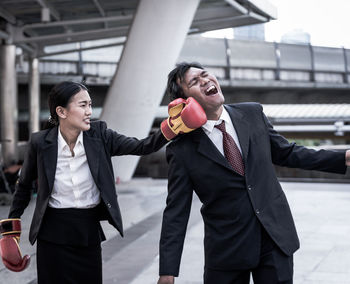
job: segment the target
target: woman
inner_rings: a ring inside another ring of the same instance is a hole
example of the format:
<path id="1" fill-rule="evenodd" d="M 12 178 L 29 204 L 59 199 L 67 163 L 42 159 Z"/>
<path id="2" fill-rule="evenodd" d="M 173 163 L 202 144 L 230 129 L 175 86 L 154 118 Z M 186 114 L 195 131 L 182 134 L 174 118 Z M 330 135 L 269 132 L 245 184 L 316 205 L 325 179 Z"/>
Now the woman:
<path id="1" fill-rule="evenodd" d="M 142 140 L 124 136 L 107 128 L 106 123 L 101 121 L 90 122 L 92 112 L 91 101 L 87 88 L 81 84 L 73 82 L 62 82 L 54 87 L 50 92 L 48 100 L 51 116 L 50 120 L 51 128 L 32 134 L 25 160 L 22 168 L 20 177 L 16 185 L 16 190 L 8 218 L 20 218 L 29 202 L 31 194 L 32 182 L 37 180 L 37 200 L 29 235 L 31 245 L 37 240 L 37 262 L 38 284 L 71 283 L 102 283 L 102 269 L 101 248 L 100 244 L 105 238 L 99 221 L 106 219 L 123 235 L 122 222 L 115 187 L 115 182 L 111 160 L 111 156 L 132 154 L 137 155 L 149 154 L 161 148 L 167 141 L 160 131 Z"/>

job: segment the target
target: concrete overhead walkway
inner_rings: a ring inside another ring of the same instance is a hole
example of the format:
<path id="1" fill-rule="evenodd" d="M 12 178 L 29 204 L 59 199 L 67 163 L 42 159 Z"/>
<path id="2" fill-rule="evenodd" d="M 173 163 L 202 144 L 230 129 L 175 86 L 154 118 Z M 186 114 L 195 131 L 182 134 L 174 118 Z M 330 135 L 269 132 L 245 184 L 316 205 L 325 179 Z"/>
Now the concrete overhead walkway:
<path id="1" fill-rule="evenodd" d="M 282 183 L 292 210 L 301 242 L 301 248 L 295 255 L 295 284 L 343 284 L 350 283 L 350 184 L 300 183 Z M 125 238 L 121 239 L 109 224 L 103 224 L 107 239 L 103 244 L 104 278 L 104 284 L 155 284 L 158 278 L 158 244 L 161 224 L 162 212 L 165 204 L 167 180 L 133 179 L 130 183 L 117 186 L 125 228 Z M 203 264 L 203 227 L 199 211 L 200 203 L 195 197 L 193 204 L 191 218 L 188 228 L 180 272 L 180 277 L 176 279 L 176 284 L 202 284 Z M 22 219 L 23 233 L 21 243 L 22 253 L 32 255 L 32 262 L 29 268 L 21 273 L 15 273 L 7 270 L 0 263 L 0 283 L 23 284 L 36 284 L 36 261 L 35 248 L 28 243 L 28 232 L 35 201 L 34 197 Z M 7 217 L 9 206 L 0 206 L 0 219 Z"/>

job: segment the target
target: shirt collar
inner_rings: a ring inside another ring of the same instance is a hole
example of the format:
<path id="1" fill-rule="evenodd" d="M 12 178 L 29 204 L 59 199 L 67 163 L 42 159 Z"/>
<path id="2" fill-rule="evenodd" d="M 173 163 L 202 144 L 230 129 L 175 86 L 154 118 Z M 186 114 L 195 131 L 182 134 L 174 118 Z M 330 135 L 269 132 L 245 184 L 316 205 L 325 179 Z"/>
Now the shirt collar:
<path id="1" fill-rule="evenodd" d="M 229 114 L 225 108 L 224 106 L 221 114 L 219 119 L 217 120 L 207 120 L 207 121 L 202 127 L 206 132 L 211 133 L 216 125 L 220 124 L 223 121 L 225 121 L 225 124 L 232 124 L 232 122 Z"/>
<path id="2" fill-rule="evenodd" d="M 69 147 L 67 143 L 63 137 L 60 130 L 60 128 L 59 126 L 58 133 L 58 150 L 62 151 L 67 145 L 68 149 Z M 83 144 L 83 132 L 81 131 L 77 138 L 76 145 L 79 145 L 79 142 L 82 146 Z"/>

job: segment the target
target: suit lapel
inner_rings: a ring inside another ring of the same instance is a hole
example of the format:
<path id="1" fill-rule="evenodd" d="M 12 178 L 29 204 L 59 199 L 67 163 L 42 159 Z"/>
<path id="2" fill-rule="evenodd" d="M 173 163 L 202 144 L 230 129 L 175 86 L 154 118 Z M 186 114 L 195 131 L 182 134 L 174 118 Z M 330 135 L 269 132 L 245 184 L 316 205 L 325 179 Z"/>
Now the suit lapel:
<path id="1" fill-rule="evenodd" d="M 58 128 L 57 126 L 51 129 L 50 129 L 45 139 L 43 147 L 43 160 L 45 172 L 47 179 L 49 188 L 49 192 L 51 192 L 53 188 L 53 184 L 54 182 L 57 163 L 57 157 L 58 149 L 57 142 Z"/>
<path id="2" fill-rule="evenodd" d="M 100 161 L 100 154 L 101 148 L 105 147 L 101 144 L 101 139 L 93 137 L 91 134 L 92 129 L 91 131 L 84 132 L 83 135 L 83 142 L 89 167 L 93 178 L 97 186 L 98 184 L 98 172 Z"/>
<path id="3" fill-rule="evenodd" d="M 220 152 L 214 144 L 210 139 L 204 132 L 202 128 L 200 128 L 195 130 L 193 134 L 194 136 L 194 141 L 199 144 L 198 145 L 198 152 L 217 163 L 229 169 L 229 170 L 233 170 L 232 169 L 227 160 Z"/>
<path id="4" fill-rule="evenodd" d="M 204 132 L 202 128 L 200 128 L 193 131 L 193 141 L 198 143 L 198 152 L 212 160 L 220 165 L 232 170 L 232 168 L 229 164 L 227 160 L 220 152 L 210 139 Z M 244 119 L 244 115 L 237 110 L 235 110 L 231 107 L 228 106 L 224 106 L 228 112 L 230 116 L 238 136 L 239 141 L 242 151 L 243 160 L 245 165 L 247 164 L 247 158 L 249 146 L 249 130 L 248 123 Z"/>
<path id="5" fill-rule="evenodd" d="M 45 139 L 43 147 L 43 157 L 44 167 L 48 182 L 50 192 L 52 191 L 55 177 L 57 163 L 58 147 L 57 141 L 58 133 L 58 127 L 53 127 L 49 132 Z M 98 171 L 100 159 L 100 153 L 102 145 L 100 139 L 92 137 L 90 131 L 82 133 L 84 134 L 83 141 L 87 159 L 90 170 L 96 184 L 97 184 Z"/>

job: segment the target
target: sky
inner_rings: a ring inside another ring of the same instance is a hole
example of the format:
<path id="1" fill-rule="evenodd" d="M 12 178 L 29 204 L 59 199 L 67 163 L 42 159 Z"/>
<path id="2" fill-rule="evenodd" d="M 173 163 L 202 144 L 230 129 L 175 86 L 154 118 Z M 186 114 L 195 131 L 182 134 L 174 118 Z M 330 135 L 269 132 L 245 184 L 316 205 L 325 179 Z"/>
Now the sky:
<path id="1" fill-rule="evenodd" d="M 350 0 L 267 0 L 277 8 L 278 19 L 265 24 L 265 37 L 266 41 L 273 41 L 280 42 L 282 34 L 295 30 L 301 30 L 310 34 L 311 38 L 311 44 L 318 46 L 343 47 L 350 48 Z M 232 36 L 232 32 L 226 30 L 223 34 L 227 34 L 228 37 Z"/>

